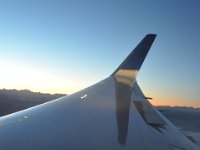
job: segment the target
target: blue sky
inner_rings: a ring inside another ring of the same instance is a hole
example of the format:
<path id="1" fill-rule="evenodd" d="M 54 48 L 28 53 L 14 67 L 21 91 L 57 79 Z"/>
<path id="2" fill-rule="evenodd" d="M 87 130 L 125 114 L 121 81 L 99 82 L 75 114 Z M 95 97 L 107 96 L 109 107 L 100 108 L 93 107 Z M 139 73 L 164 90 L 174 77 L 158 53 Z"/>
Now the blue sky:
<path id="1" fill-rule="evenodd" d="M 156 33 L 158 36 L 142 68 L 138 77 L 138 82 L 145 93 L 149 96 L 154 98 L 154 104 L 185 105 L 200 106 L 200 49 L 200 18 L 199 0 L 188 1 L 178 0 L 177 1 L 171 0 L 166 1 L 158 0 L 147 1 L 143 0 L 138 1 L 128 0 L 72 0 L 1 0 L 0 6 L 0 88 L 12 89 L 13 88 L 22 89 L 26 88 L 35 91 L 55 93 L 72 93 L 89 85 L 99 81 L 110 75 L 125 58 L 143 37 L 148 33 Z"/>

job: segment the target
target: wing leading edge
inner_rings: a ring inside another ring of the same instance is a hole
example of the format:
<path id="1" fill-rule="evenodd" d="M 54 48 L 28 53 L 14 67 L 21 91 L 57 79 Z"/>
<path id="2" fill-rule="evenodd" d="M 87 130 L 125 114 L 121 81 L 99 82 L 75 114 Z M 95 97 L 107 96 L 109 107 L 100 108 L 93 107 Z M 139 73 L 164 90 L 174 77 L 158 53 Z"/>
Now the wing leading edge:
<path id="1" fill-rule="evenodd" d="M 94 149 L 99 150 L 104 149 L 127 150 L 131 149 L 144 150 L 197 150 L 199 149 L 189 140 L 170 122 L 151 105 L 142 92 L 136 80 L 136 76 L 156 36 L 155 34 L 148 34 L 111 76 L 100 82 L 74 94 L 25 110 L 6 116 L 0 118 L 0 149 L 9 150 L 17 149 L 18 150 L 44 150 L 42 149 L 55 150 Z"/>

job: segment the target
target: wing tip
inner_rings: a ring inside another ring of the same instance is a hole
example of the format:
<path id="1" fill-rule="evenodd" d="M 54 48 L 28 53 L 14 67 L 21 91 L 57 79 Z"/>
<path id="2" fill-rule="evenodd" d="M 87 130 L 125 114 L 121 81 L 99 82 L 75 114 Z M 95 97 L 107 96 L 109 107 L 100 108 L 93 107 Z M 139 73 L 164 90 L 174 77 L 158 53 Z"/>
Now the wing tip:
<path id="1" fill-rule="evenodd" d="M 155 37 L 158 35 L 153 33 L 149 33 L 145 36 L 150 36 Z"/>
<path id="2" fill-rule="evenodd" d="M 143 39 L 129 55 L 115 71 L 112 75 L 114 74 L 121 69 L 132 70 L 140 70 L 141 67 L 149 50 L 151 47 L 157 35 L 152 33 L 150 33 L 146 35 Z"/>

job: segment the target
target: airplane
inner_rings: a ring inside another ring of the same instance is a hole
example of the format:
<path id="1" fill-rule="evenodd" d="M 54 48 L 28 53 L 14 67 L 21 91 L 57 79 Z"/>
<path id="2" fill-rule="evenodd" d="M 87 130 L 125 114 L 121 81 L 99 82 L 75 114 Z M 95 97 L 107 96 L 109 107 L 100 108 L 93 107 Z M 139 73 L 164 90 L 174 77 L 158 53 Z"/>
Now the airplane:
<path id="1" fill-rule="evenodd" d="M 144 38 L 114 72 L 107 78 L 87 88 L 73 94 L 59 98 L 55 100 L 14 113 L 0 118 L 0 150 L 200 150 L 197 146 L 185 136 L 164 116 L 155 108 L 151 104 L 143 93 L 138 84 L 136 78 L 138 73 L 153 42 L 156 37 L 156 34 L 147 34 Z"/>

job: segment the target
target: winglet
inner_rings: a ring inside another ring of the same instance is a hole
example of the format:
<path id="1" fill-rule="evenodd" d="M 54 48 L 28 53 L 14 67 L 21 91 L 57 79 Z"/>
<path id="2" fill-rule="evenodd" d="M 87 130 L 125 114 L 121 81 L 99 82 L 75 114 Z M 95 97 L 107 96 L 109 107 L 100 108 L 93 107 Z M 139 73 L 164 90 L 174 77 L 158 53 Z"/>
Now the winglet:
<path id="1" fill-rule="evenodd" d="M 148 52 L 151 47 L 151 46 L 154 41 L 156 37 L 156 34 L 147 34 L 144 38 L 137 46 L 129 55 L 123 62 L 115 71 L 112 75 L 115 75 L 120 69 L 127 70 L 140 70 L 141 67 Z"/>

